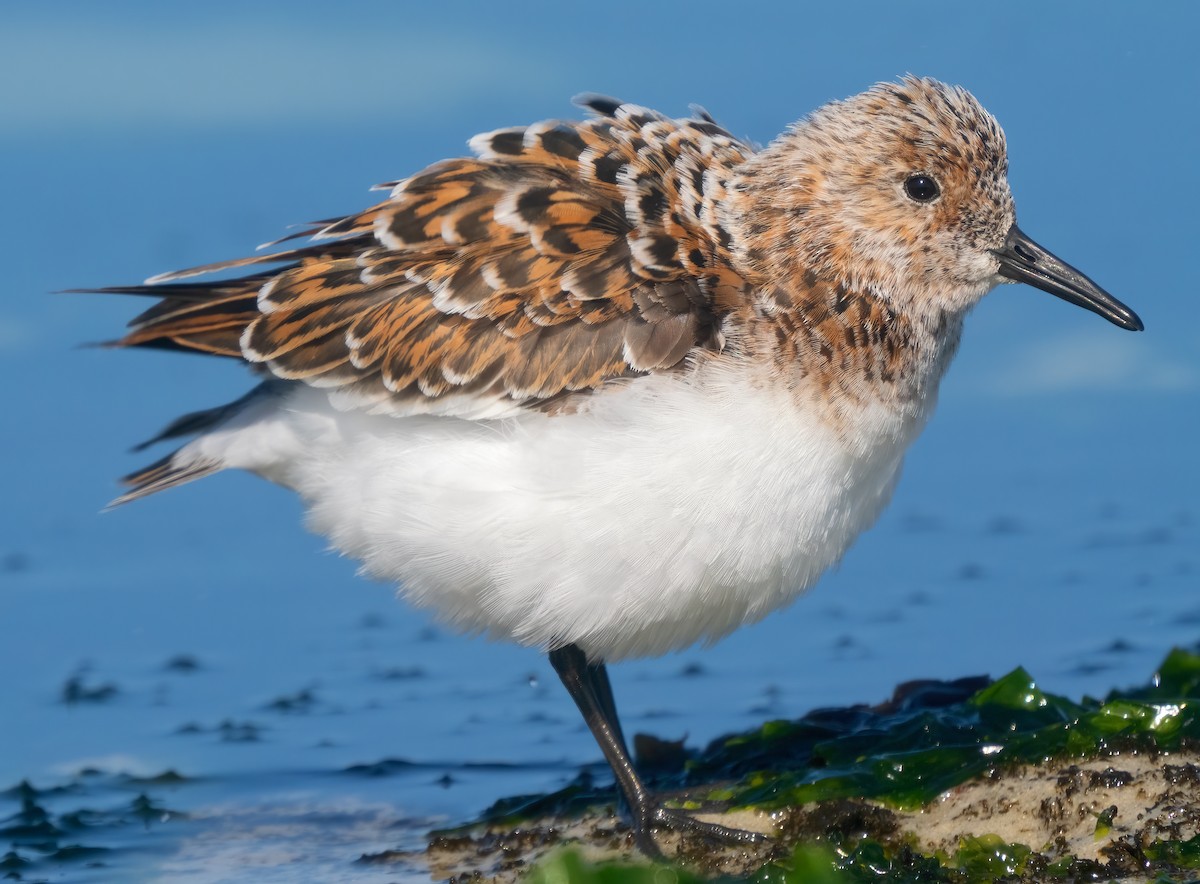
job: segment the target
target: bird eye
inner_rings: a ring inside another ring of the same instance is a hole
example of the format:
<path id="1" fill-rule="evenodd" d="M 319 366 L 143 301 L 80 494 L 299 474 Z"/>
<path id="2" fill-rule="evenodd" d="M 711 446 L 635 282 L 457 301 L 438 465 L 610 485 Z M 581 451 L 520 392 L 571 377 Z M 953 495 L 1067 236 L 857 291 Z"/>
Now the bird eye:
<path id="1" fill-rule="evenodd" d="M 904 184 L 905 193 L 916 202 L 926 203 L 931 201 L 939 195 L 940 189 L 936 181 L 930 176 L 923 174 L 916 174 L 909 177 Z"/>

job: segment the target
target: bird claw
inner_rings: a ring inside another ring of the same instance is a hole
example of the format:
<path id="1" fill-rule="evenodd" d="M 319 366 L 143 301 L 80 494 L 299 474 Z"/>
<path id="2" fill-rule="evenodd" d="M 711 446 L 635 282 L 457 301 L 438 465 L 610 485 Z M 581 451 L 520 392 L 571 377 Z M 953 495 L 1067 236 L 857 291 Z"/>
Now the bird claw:
<path id="1" fill-rule="evenodd" d="M 652 804 L 646 808 L 644 813 L 638 815 L 638 823 L 635 828 L 635 839 L 639 847 L 650 856 L 661 859 L 662 854 L 653 838 L 653 830 L 666 829 L 680 834 L 699 837 L 709 841 L 738 845 L 752 845 L 765 843 L 770 839 L 763 833 L 729 827 L 696 819 L 688 812 Z"/>

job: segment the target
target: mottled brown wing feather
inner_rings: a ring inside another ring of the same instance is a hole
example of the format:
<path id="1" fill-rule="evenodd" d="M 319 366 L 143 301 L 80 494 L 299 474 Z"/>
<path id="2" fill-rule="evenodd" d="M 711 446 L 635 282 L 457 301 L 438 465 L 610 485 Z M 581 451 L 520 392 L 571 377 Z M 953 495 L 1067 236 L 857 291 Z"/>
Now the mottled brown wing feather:
<path id="1" fill-rule="evenodd" d="M 135 319 L 119 345 L 173 347 L 242 358 L 280 377 L 336 389 L 371 406 L 401 411 L 472 411 L 471 401 L 516 406 L 556 400 L 571 392 L 592 390 L 613 379 L 678 366 L 694 348 L 719 348 L 721 317 L 745 302 L 745 282 L 730 268 L 727 237 L 714 212 L 731 171 L 750 151 L 706 118 L 672 120 L 635 106 L 597 99 L 588 105 L 604 115 L 581 123 L 553 122 L 489 133 L 471 140 L 478 157 L 443 161 L 394 186 L 390 198 L 366 211 L 288 236 L 311 238 L 299 247 L 165 275 L 140 286 L 105 290 L 161 296 L 161 301 Z M 254 268 L 248 276 L 215 282 L 179 282 L 192 276 Z"/>

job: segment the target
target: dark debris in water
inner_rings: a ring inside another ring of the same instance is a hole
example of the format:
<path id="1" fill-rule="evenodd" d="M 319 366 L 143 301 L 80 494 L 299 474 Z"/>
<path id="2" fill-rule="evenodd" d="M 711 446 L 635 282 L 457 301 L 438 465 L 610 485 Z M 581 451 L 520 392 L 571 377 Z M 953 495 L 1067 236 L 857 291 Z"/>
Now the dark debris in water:
<path id="1" fill-rule="evenodd" d="M 78 787 L 73 784 L 59 785 L 41 789 L 34 787 L 28 780 L 23 780 L 13 786 L 0 791 L 0 799 L 23 802 L 40 798 L 65 795 L 78 791 Z"/>
<path id="2" fill-rule="evenodd" d="M 252 721 L 237 721 L 230 719 L 225 719 L 215 725 L 210 727 L 191 720 L 181 725 L 173 732 L 177 735 L 185 736 L 204 735 L 215 735 L 220 742 L 233 743 L 254 743 L 262 741 L 264 732 L 269 728 Z"/>
<path id="3" fill-rule="evenodd" d="M 394 666 L 377 670 L 373 673 L 373 677 L 382 681 L 408 681 L 427 678 L 427 673 L 421 666 Z"/>
<path id="4" fill-rule="evenodd" d="M 115 788 L 124 792 L 130 785 L 162 786 L 183 783 L 185 779 L 171 770 L 157 776 L 140 778 L 89 773 L 69 785 L 40 790 L 25 780 L 0 793 L 0 799 L 16 802 L 19 806 L 16 812 L 0 819 L 0 844 L 8 848 L 0 858 L 0 877 L 7 880 L 26 881 L 43 880 L 40 876 L 50 872 L 59 881 L 62 866 L 105 867 L 119 850 L 107 844 L 95 842 L 110 838 L 116 830 L 134 826 L 144 829 L 187 817 L 143 791 L 128 800 L 106 806 L 88 806 L 96 789 L 109 796 Z M 56 810 L 69 799 L 73 805 L 70 809 Z"/>
<path id="5" fill-rule="evenodd" d="M 163 665 L 163 670 L 168 672 L 184 674 L 191 674 L 199 671 L 203 668 L 199 660 L 195 657 L 189 654 L 176 654 L 167 660 Z"/>
<path id="6" fill-rule="evenodd" d="M 190 778 L 172 769 L 166 769 L 162 773 L 146 776 L 139 776 L 128 774 L 122 774 L 118 776 L 118 781 L 123 784 L 141 787 L 146 786 L 178 786 L 190 782 Z"/>
<path id="7" fill-rule="evenodd" d="M 392 865 L 402 862 L 408 861 L 421 854 L 413 851 L 390 849 L 376 853 L 361 855 L 356 863 L 363 865 Z"/>
<path id="8" fill-rule="evenodd" d="M 380 777 L 391 776 L 413 770 L 417 765 L 408 760 L 395 758 L 386 758 L 376 762 L 350 765 L 344 769 L 345 773 L 361 776 L 372 777 Z"/>
<path id="9" fill-rule="evenodd" d="M 97 684 L 88 683 L 84 674 L 76 674 L 68 678 L 61 689 L 60 696 L 62 702 L 68 705 L 87 703 L 97 704 L 111 702 L 119 693 L 119 687 L 114 682 L 104 682 Z"/>
<path id="10" fill-rule="evenodd" d="M 290 694 L 281 695 L 265 704 L 262 708 L 267 711 L 285 714 L 296 714 L 310 712 L 319 703 L 315 691 L 311 688 L 305 688 Z"/>

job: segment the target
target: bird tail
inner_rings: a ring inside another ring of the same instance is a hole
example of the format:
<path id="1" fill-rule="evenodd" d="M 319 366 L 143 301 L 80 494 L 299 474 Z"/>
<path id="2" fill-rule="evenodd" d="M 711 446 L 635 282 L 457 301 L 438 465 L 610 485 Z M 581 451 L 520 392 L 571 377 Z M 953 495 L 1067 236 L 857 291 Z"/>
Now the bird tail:
<path id="1" fill-rule="evenodd" d="M 252 405 L 274 397 L 282 385 L 275 381 L 268 381 L 261 384 L 239 399 L 223 405 L 186 414 L 173 421 L 153 437 L 135 446 L 133 451 L 141 451 L 160 442 L 192 436 L 194 440 L 149 465 L 126 476 L 119 481 L 130 488 L 107 505 L 109 509 L 203 477 L 219 471 L 229 466 L 223 458 L 215 455 L 217 447 L 204 445 L 201 441 L 205 435 L 230 425 L 234 419 L 244 415 Z"/>
<path id="2" fill-rule="evenodd" d="M 126 476 L 120 480 L 123 485 L 129 486 L 129 490 L 112 500 L 105 509 L 111 509 L 158 492 L 195 480 L 219 471 L 224 468 L 220 462 L 201 460 L 192 460 L 183 458 L 186 446 L 160 459 L 152 464 Z"/>

